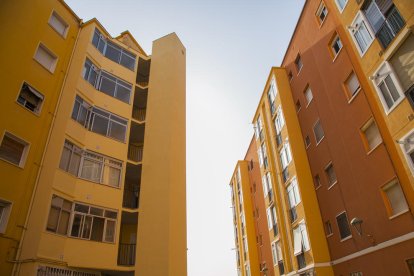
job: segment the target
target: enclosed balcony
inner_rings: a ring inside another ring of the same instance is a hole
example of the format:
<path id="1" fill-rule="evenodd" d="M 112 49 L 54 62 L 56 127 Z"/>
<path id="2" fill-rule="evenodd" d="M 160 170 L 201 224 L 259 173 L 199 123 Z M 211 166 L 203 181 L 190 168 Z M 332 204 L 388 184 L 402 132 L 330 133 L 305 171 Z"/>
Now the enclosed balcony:
<path id="1" fill-rule="evenodd" d="M 129 140 L 128 153 L 128 160 L 132 162 L 137 163 L 142 162 L 143 155 L 144 141 L 145 128 L 145 124 L 139 124 L 132 121 L 131 124 L 130 136 Z"/>
<path id="2" fill-rule="evenodd" d="M 146 118 L 146 112 L 148 93 L 148 88 L 142 88 L 138 86 L 135 88 L 132 114 L 132 118 L 137 121 L 140 122 L 144 122 Z"/>
<path id="3" fill-rule="evenodd" d="M 141 181 L 141 177 L 142 165 L 136 165 L 128 163 L 127 165 L 126 172 L 124 189 L 123 200 L 123 208 L 135 209 L 139 208 L 140 185 Z"/>
<path id="4" fill-rule="evenodd" d="M 139 86 L 143 87 L 147 87 L 149 82 L 150 66 L 151 62 L 150 60 L 146 60 L 142 58 L 139 58 L 138 62 L 138 66 L 137 73 L 136 82 Z"/>
<path id="5" fill-rule="evenodd" d="M 132 213 L 123 211 L 121 219 L 121 226 L 119 243 L 118 252 L 118 265 L 123 266 L 131 266 L 135 265 L 136 251 L 136 242 L 138 222 L 138 213 Z"/>

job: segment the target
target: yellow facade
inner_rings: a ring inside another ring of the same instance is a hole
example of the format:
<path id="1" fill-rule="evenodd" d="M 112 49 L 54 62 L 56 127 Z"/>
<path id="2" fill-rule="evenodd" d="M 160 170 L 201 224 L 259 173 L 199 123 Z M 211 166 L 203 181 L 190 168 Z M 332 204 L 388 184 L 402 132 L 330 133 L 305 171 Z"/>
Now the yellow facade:
<path id="1" fill-rule="evenodd" d="M 260 275 L 258 254 L 256 245 L 257 239 L 256 241 L 257 234 L 253 215 L 255 211 L 253 207 L 250 188 L 250 179 L 248 173 L 248 161 L 238 161 L 230 183 L 232 198 L 233 219 L 234 225 L 236 251 L 238 276 Z"/>
<path id="2" fill-rule="evenodd" d="M 1 4 L 2 19 L 26 16 L 17 21 L 29 28 L 35 24 L 45 27 L 39 33 L 31 32 L 29 44 L 27 38 L 20 42 L 11 40 L 7 50 L 0 53 L 10 66 L 1 68 L 12 75 L 3 74 L 3 82 L 11 84 L 1 103 L 9 101 L 3 109 L 2 129 L 29 143 L 30 149 L 23 168 L 0 161 L 0 172 L 8 181 L 20 185 L 0 188 L 0 199 L 13 203 L 5 234 L 0 236 L 0 272 L 15 275 L 54 275 L 76 271 L 85 275 L 158 275 L 187 275 L 186 267 L 185 120 L 185 48 L 174 33 L 154 41 L 152 56 L 147 55 L 128 31 L 113 39 L 95 18 L 83 24 L 63 2 L 53 1 L 35 6 L 29 1 L 23 1 L 18 5 L 9 1 Z M 43 93 L 45 100 L 39 115 L 31 114 L 14 103 L 21 84 L 25 80 Z M 53 71 L 44 69 L 32 58 L 39 41 L 56 56 L 58 61 Z M 9 19 L 1 27 L 5 34 L 23 39 L 21 27 Z M 66 26 L 64 37 L 58 35 L 47 23 L 52 13 L 59 26 Z M 31 12 L 35 20 L 26 20 Z M 12 50 L 18 45 L 20 51 Z"/>
<path id="3" fill-rule="evenodd" d="M 267 219 L 273 222 L 269 223 L 269 232 L 274 260 L 279 261 L 273 265 L 275 275 L 294 273 L 304 273 L 322 275 L 333 275 L 333 270 L 329 263 L 330 258 L 311 173 L 299 124 L 297 117 L 286 70 L 282 68 L 272 68 L 266 85 L 253 120 L 255 130 L 258 153 L 261 166 L 262 184 L 266 186 L 267 195 L 264 200 L 268 208 Z M 270 227 L 273 223 L 273 232 Z"/>
<path id="4" fill-rule="evenodd" d="M 370 103 L 372 110 L 394 165 L 394 167 L 406 196 L 408 204 L 414 209 L 414 200 L 412 191 L 414 187 L 414 162 L 411 156 L 414 126 L 414 118 L 412 96 L 414 86 L 414 36 L 413 32 L 414 20 L 414 1 L 404 0 L 382 1 L 389 4 L 386 8 L 379 6 L 377 13 L 382 21 L 380 28 L 372 25 L 372 21 L 365 11 L 371 3 L 371 8 L 376 10 L 377 5 L 368 1 L 358 1 L 348 1 L 341 12 L 335 4 L 335 0 L 327 1 L 328 6 L 339 19 L 346 34 L 354 51 L 351 54 L 365 77 L 361 82 L 367 83 L 370 89 L 366 91 L 367 98 Z M 355 26 L 357 19 L 361 17 L 366 26 L 368 34 L 367 46 L 361 48 L 356 41 L 355 34 L 358 30 Z M 381 37 L 387 32 L 386 39 Z M 387 98 L 388 94 L 392 98 Z"/>

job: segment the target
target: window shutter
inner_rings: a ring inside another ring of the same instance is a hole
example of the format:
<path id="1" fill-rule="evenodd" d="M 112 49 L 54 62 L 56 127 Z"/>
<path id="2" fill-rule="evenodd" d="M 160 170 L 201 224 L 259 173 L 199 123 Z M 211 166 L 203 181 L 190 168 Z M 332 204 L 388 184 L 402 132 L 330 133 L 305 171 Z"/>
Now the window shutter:
<path id="1" fill-rule="evenodd" d="M 300 227 L 297 227 L 297 228 L 293 230 L 294 240 L 294 255 L 296 256 L 302 253 L 302 237 Z"/>
<path id="2" fill-rule="evenodd" d="M 382 14 L 386 14 L 386 13 L 393 5 L 393 1 L 391 0 L 375 0 L 376 3 L 378 7 Z"/>
<path id="3" fill-rule="evenodd" d="M 390 60 L 390 62 L 397 76 L 404 91 L 407 91 L 414 83 L 414 70 L 411 68 L 414 68 L 414 51 L 411 49 L 414 49 L 414 35 L 411 33 Z"/>

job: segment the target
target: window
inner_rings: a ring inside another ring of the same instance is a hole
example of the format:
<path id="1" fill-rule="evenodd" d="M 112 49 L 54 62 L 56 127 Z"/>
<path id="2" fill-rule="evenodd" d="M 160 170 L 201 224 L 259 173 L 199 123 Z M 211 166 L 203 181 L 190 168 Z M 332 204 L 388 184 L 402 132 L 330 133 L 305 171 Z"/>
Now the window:
<path id="1" fill-rule="evenodd" d="M 279 262 L 283 260 L 283 257 L 280 244 L 280 241 L 276 241 L 272 243 L 272 251 L 273 261 L 274 265 L 278 265 Z"/>
<path id="2" fill-rule="evenodd" d="M 276 110 L 275 105 L 275 99 L 277 94 L 277 90 L 276 86 L 275 79 L 273 78 L 270 85 L 268 93 L 268 98 L 271 111 L 272 116 L 274 114 Z"/>
<path id="3" fill-rule="evenodd" d="M 130 52 L 125 50 L 124 49 L 109 41 L 102 35 L 98 29 L 95 29 L 92 41 L 92 43 L 104 56 L 117 63 L 131 70 L 135 69 L 136 56 Z"/>
<path id="4" fill-rule="evenodd" d="M 402 139 L 403 144 L 401 144 L 402 151 L 404 152 L 408 163 L 410 168 L 412 172 L 413 175 L 414 173 L 414 131 L 413 131 L 407 135 L 404 139 Z"/>
<path id="5" fill-rule="evenodd" d="M 316 142 L 316 144 L 319 144 L 324 137 L 324 132 L 321 124 L 319 119 L 318 119 L 313 128 L 314 133 Z"/>
<path id="6" fill-rule="evenodd" d="M 32 87 L 26 83 L 23 83 L 23 84 L 18 97 L 17 100 L 18 103 L 29 110 L 37 114 L 39 114 L 44 98 L 44 96 Z"/>
<path id="7" fill-rule="evenodd" d="M 287 192 L 289 204 L 289 209 L 290 219 L 293 224 L 294 220 L 295 222 L 297 218 L 296 206 L 301 202 L 301 200 L 297 183 L 296 177 L 294 177 L 291 182 L 291 184 L 286 188 Z"/>
<path id="8" fill-rule="evenodd" d="M 406 261 L 408 266 L 409 272 L 410 270 L 410 275 L 413 276 L 414 276 L 414 259 L 409 259 L 407 260 Z"/>
<path id="9" fill-rule="evenodd" d="M 308 135 L 305 137 L 305 145 L 307 149 L 310 145 L 311 143 L 311 141 Z"/>
<path id="10" fill-rule="evenodd" d="M 352 272 L 351 271 L 350 276 L 363 276 L 362 272 Z"/>
<path id="11" fill-rule="evenodd" d="M 384 109 L 387 114 L 399 103 L 404 99 L 402 89 L 399 84 L 395 75 L 389 63 L 385 62 L 373 77 L 374 79 L 373 81 L 375 85 Z"/>
<path id="12" fill-rule="evenodd" d="M 0 147 L 0 159 L 7 161 L 16 165 L 20 167 L 24 167 L 25 160 L 28 153 L 29 144 L 28 143 L 13 135 L 11 133 L 5 132 Z"/>
<path id="13" fill-rule="evenodd" d="M 407 203 L 403 192 L 400 185 L 397 180 L 393 180 L 392 182 L 386 185 L 382 188 L 383 193 L 385 196 L 386 202 L 386 206 L 390 217 L 391 216 L 397 215 L 404 212 L 408 210 L 409 208 Z"/>
<path id="14" fill-rule="evenodd" d="M 362 13 L 358 13 L 352 24 L 352 26 L 348 27 L 350 31 L 354 41 L 356 44 L 359 52 L 361 56 L 363 55 L 371 44 L 373 40 L 373 36 L 367 26 L 367 24 L 363 17 Z"/>
<path id="15" fill-rule="evenodd" d="M 311 90 L 310 87 L 307 87 L 307 88 L 304 93 L 306 100 L 307 106 L 309 105 L 313 98 L 313 95 Z"/>
<path id="16" fill-rule="evenodd" d="M 337 182 L 337 179 L 336 174 L 334 170 L 333 164 L 331 163 L 325 168 L 325 172 L 328 180 L 329 185 L 328 189 Z"/>
<path id="17" fill-rule="evenodd" d="M 113 138 L 119 141 L 124 142 L 126 137 L 127 123 L 128 121 L 116 115 L 99 108 L 93 107 L 77 95 L 76 97 L 71 117 L 83 126 L 89 130 L 96 133 L 109 137 Z"/>
<path id="18" fill-rule="evenodd" d="M 333 235 L 332 227 L 330 222 L 329 220 L 325 222 L 325 231 L 327 236 Z"/>
<path id="19" fill-rule="evenodd" d="M 55 195 L 52 196 L 51 206 L 47 223 L 46 229 L 51 232 L 56 233 L 63 235 L 67 235 L 72 207 L 72 202 L 71 202 L 60 197 Z"/>
<path id="20" fill-rule="evenodd" d="M 366 149 L 368 152 L 372 150 L 379 145 L 382 141 L 382 139 L 374 119 L 370 119 L 361 129 L 361 131 Z"/>
<path id="21" fill-rule="evenodd" d="M 108 242 L 112 243 L 115 242 L 115 233 L 117 218 L 117 211 L 110 210 L 102 208 L 91 206 L 79 203 L 75 203 L 71 225 L 70 232 L 70 236 L 79 238 L 84 239 L 97 241 Z"/>
<path id="22" fill-rule="evenodd" d="M 338 8 L 340 11 L 341 12 L 343 11 L 348 1 L 349 0 L 335 0 L 336 4 L 337 4 Z"/>
<path id="23" fill-rule="evenodd" d="M 346 238 L 351 236 L 351 233 L 347 217 L 346 212 L 344 212 L 342 213 L 336 217 L 337 222 L 340 234 L 341 240 L 343 240 Z"/>
<path id="24" fill-rule="evenodd" d="M 6 231 L 8 221 L 11 211 L 12 203 L 4 200 L 0 199 L 0 233 L 5 233 Z"/>
<path id="25" fill-rule="evenodd" d="M 278 232 L 277 231 L 277 220 L 276 211 L 274 206 L 272 206 L 267 209 L 267 214 L 268 228 L 269 230 L 273 229 L 274 233 L 274 236 L 276 236 Z"/>
<path id="26" fill-rule="evenodd" d="M 264 139 L 263 126 L 263 125 L 260 115 L 258 116 L 254 129 L 255 127 L 255 131 L 256 139 L 260 139 L 260 140 Z"/>
<path id="27" fill-rule="evenodd" d="M 320 25 L 323 23 L 328 13 L 328 11 L 324 3 L 325 2 L 321 2 L 318 9 L 316 13 L 316 16 Z"/>
<path id="28" fill-rule="evenodd" d="M 280 133 L 285 123 L 285 122 L 282 109 L 280 105 L 277 109 L 276 114 L 275 122 L 276 132 L 277 134 Z"/>
<path id="29" fill-rule="evenodd" d="M 264 167 L 266 170 L 268 166 L 268 162 L 267 151 L 265 143 L 264 142 L 261 144 L 261 148 L 263 160 Z"/>
<path id="30" fill-rule="evenodd" d="M 122 161 L 114 159 L 89 151 L 81 149 L 70 142 L 66 140 L 63 149 L 59 167 L 63 170 L 68 172 L 78 177 L 98 183 L 105 184 L 114 187 L 120 187 L 122 166 Z"/>
<path id="31" fill-rule="evenodd" d="M 68 24 L 63 20 L 61 16 L 59 16 L 54 10 L 49 20 L 49 25 L 58 33 L 63 37 L 66 37 L 67 32 L 68 28 Z"/>
<path id="32" fill-rule="evenodd" d="M 293 230 L 294 244 L 294 255 L 296 256 L 301 254 L 311 249 L 310 248 L 307 232 L 305 222 L 301 222 L 298 227 L 297 227 Z"/>
<path id="33" fill-rule="evenodd" d="M 35 54 L 34 59 L 38 62 L 44 67 L 48 70 L 53 73 L 55 69 L 57 62 L 57 56 L 55 55 L 48 49 L 43 44 L 39 44 L 39 45 Z"/>
<path id="34" fill-rule="evenodd" d="M 314 182 L 315 188 L 316 189 L 322 186 L 320 177 L 317 173 L 314 178 Z"/>
<path id="35" fill-rule="evenodd" d="M 126 103 L 130 103 L 130 97 L 132 89 L 132 85 L 104 71 L 100 70 L 88 59 L 86 59 L 82 75 L 84 79 L 94 86 L 98 90 L 110 96 L 118 99 Z"/>
<path id="36" fill-rule="evenodd" d="M 247 253 L 248 251 L 247 238 L 245 237 L 243 237 L 243 245 L 244 253 Z"/>
<path id="37" fill-rule="evenodd" d="M 289 71 L 288 74 L 288 78 L 290 82 L 293 78 L 293 76 L 292 71 Z"/>
<path id="38" fill-rule="evenodd" d="M 300 100 L 298 99 L 295 104 L 296 110 L 298 113 L 300 111 L 301 107 Z"/>
<path id="39" fill-rule="evenodd" d="M 280 152 L 280 157 L 282 168 L 283 169 L 284 169 L 289 165 L 292 160 L 292 157 L 289 142 L 287 138 Z"/>
<path id="40" fill-rule="evenodd" d="M 296 70 L 297 68 L 297 72 L 298 74 L 301 70 L 303 66 L 303 65 L 300 54 L 298 54 L 295 60 Z"/>
<path id="41" fill-rule="evenodd" d="M 249 264 L 245 264 L 245 266 L 246 276 L 251 276 L 250 271 Z"/>
<path id="42" fill-rule="evenodd" d="M 343 46 L 342 41 L 341 41 L 339 36 L 337 35 L 335 35 L 330 44 L 330 47 L 332 55 L 335 58 L 339 53 Z"/>
<path id="43" fill-rule="evenodd" d="M 353 71 L 349 76 L 345 82 L 346 93 L 348 100 L 352 98 L 360 89 L 360 84 L 358 79 L 355 73 Z"/>
<path id="44" fill-rule="evenodd" d="M 272 195 L 272 183 L 271 176 L 270 172 L 267 172 L 264 176 L 263 174 L 262 180 L 264 196 L 265 197 L 269 196 L 269 202 L 270 200 L 271 202 L 272 198 L 270 198 Z"/>

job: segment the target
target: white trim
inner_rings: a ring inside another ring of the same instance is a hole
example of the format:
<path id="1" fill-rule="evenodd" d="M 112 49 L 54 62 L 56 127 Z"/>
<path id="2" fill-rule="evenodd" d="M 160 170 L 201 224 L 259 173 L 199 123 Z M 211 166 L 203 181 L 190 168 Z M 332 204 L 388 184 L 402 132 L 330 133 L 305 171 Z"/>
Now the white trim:
<path id="1" fill-rule="evenodd" d="M 7 228 L 8 222 L 10 218 L 11 211 L 13 207 L 13 202 L 0 198 L 0 203 L 7 204 L 7 205 L 0 217 L 0 233 L 4 234 L 6 232 Z"/>
<path id="2" fill-rule="evenodd" d="M 368 20 L 366 18 L 362 11 L 359 11 L 354 18 L 354 19 L 351 24 L 348 28 L 350 35 L 358 52 L 359 53 L 361 58 L 363 57 L 373 43 L 375 39 L 376 38 L 374 33 L 372 30 Z M 363 22 L 368 32 L 371 37 L 371 41 L 367 44 L 365 51 L 361 50 L 355 37 L 353 31 L 357 28 L 356 25 L 359 24 L 355 22 L 359 20 L 361 22 Z"/>
<path id="3" fill-rule="evenodd" d="M 345 9 L 349 1 L 350 0 L 346 0 L 346 3 L 345 3 L 343 8 L 340 7 L 338 3 L 338 0 L 335 0 L 335 3 L 340 13 L 342 13 Z"/>
<path id="4" fill-rule="evenodd" d="M 1 137 L 0 143 L 0 147 L 6 134 L 8 134 L 8 138 L 9 137 L 25 146 L 20 159 L 19 164 L 17 164 L 7 160 L 0 157 L 0 160 L 21 168 L 23 169 L 27 160 L 31 144 L 22 138 L 11 132 L 5 129 Z"/>
<path id="5" fill-rule="evenodd" d="M 57 10 L 52 10 L 51 14 L 48 21 L 48 25 L 60 36 L 65 39 L 66 39 L 69 29 L 69 25 L 63 18 L 60 14 L 55 11 Z M 51 20 L 53 16 L 57 19 L 61 21 L 60 23 L 64 23 L 65 24 L 61 24 L 66 26 L 63 34 L 58 31 L 51 23 Z"/>

